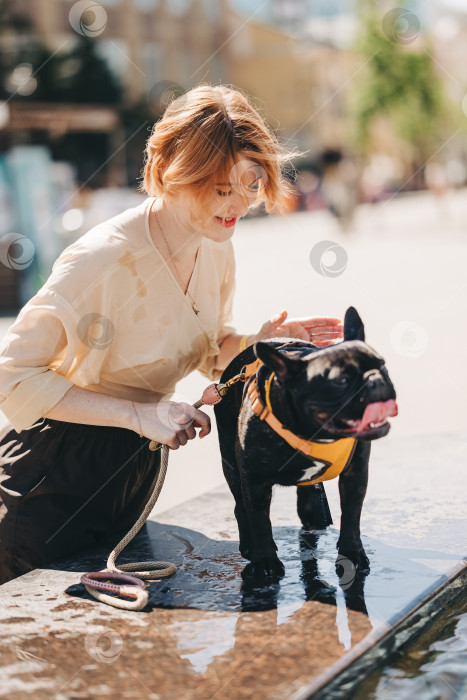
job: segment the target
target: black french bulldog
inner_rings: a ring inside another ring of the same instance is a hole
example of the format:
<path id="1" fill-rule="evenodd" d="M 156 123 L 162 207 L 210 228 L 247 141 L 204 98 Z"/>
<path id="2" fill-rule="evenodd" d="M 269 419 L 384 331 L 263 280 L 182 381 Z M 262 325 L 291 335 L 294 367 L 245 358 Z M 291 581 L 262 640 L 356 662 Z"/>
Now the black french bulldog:
<path id="1" fill-rule="evenodd" d="M 321 349 L 299 339 L 279 338 L 257 343 L 239 354 L 224 371 L 220 381 L 224 383 L 258 358 L 262 363 L 255 376 L 232 385 L 215 409 L 224 474 L 235 500 L 235 515 L 238 523 L 241 555 L 250 561 L 242 573 L 243 579 L 284 576 L 284 567 L 277 555 L 269 514 L 273 485 L 298 485 L 297 498 L 298 514 L 305 530 L 320 529 L 332 523 L 322 483 L 312 483 L 331 469 L 342 470 L 339 476 L 339 489 L 342 513 L 340 534 L 337 544 L 339 555 L 349 558 L 361 573 L 369 572 L 369 562 L 360 539 L 360 517 L 367 486 L 370 441 L 385 436 L 390 428 L 387 417 L 397 415 L 396 395 L 382 357 L 364 342 L 364 326 L 356 310 L 351 306 L 344 316 L 344 341 Z M 297 443 L 276 432 L 265 419 L 270 411 L 281 426 L 305 441 Z M 327 450 L 339 449 L 345 445 L 344 453 L 334 466 Z M 309 452 L 301 447 L 310 440 L 316 444 Z M 319 458 L 313 456 L 317 444 Z M 256 384 L 257 393 L 250 393 Z"/>

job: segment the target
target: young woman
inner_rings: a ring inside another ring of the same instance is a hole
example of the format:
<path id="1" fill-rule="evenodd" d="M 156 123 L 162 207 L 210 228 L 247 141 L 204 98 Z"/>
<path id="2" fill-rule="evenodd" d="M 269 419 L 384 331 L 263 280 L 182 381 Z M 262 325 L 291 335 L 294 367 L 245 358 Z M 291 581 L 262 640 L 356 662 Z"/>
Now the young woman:
<path id="1" fill-rule="evenodd" d="M 314 317 L 286 321 L 286 311 L 265 322 L 256 334 L 241 337 L 230 324 L 234 286 L 234 259 L 231 238 L 238 220 L 263 201 L 268 212 L 279 204 L 289 189 L 281 167 L 296 154 L 285 152 L 255 109 L 240 91 L 221 86 L 200 85 L 172 102 L 155 125 L 147 143 L 143 188 L 149 196 L 137 207 L 129 209 L 90 230 L 60 254 L 46 283 L 20 312 L 0 345 L 0 408 L 10 422 L 0 431 L 0 583 L 86 546 L 116 538 L 127 531 L 141 513 L 157 478 L 161 451 L 148 451 L 148 438 L 177 449 L 196 437 L 210 433 L 209 415 L 187 404 L 170 400 L 178 381 L 196 368 L 211 380 L 216 380 L 233 357 L 250 343 L 273 336 L 294 336 L 324 345 L 343 336 L 339 319 Z"/>

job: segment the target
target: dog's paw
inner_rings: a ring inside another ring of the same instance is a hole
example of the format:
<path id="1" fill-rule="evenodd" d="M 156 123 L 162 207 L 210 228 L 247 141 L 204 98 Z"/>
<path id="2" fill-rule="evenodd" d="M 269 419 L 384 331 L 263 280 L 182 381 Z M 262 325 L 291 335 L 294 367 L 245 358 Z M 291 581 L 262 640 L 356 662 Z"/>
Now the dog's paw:
<path id="1" fill-rule="evenodd" d="M 370 562 L 362 546 L 358 547 L 340 546 L 338 548 L 339 554 L 336 563 L 336 572 L 338 576 L 347 579 L 352 578 L 352 569 L 353 571 L 353 579 L 357 574 L 362 574 L 366 575 L 370 573 Z"/>
<path id="2" fill-rule="evenodd" d="M 358 554 L 357 566 L 358 572 L 365 575 L 370 573 L 370 562 L 364 550 L 363 550 Z"/>
<path id="3" fill-rule="evenodd" d="M 253 561 L 246 565 L 242 572 L 242 577 L 245 581 L 270 579 L 273 580 L 277 580 L 281 578 L 285 575 L 285 568 L 281 561 L 276 557 L 269 557 L 254 561 Z"/>

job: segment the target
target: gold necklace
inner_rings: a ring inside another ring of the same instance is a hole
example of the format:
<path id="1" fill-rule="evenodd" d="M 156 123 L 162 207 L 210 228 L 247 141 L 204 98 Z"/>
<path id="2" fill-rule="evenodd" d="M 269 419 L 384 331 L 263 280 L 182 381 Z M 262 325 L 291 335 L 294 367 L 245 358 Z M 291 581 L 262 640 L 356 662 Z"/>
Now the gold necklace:
<path id="1" fill-rule="evenodd" d="M 179 278 L 180 286 L 183 291 L 184 284 L 181 276 L 177 266 L 172 252 L 165 235 L 162 227 L 158 218 L 155 210 L 153 210 L 157 223 L 162 235 L 166 246 L 169 253 L 169 257 L 173 264 L 178 277 Z M 191 279 L 191 275 L 187 287 L 185 291 L 185 296 L 187 293 L 191 300 L 192 304 L 192 308 L 195 314 L 198 315 L 200 310 L 197 306 L 196 302 L 188 291 L 189 283 Z"/>

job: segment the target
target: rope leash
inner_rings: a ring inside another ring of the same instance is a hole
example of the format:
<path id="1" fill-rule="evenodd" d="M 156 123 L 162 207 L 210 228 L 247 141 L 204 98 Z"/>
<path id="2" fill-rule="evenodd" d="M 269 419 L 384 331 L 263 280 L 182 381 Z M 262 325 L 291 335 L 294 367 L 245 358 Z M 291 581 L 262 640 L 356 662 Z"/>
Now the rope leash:
<path id="1" fill-rule="evenodd" d="M 162 561 L 150 561 L 116 565 L 116 559 L 123 550 L 141 529 L 149 516 L 157 501 L 163 486 L 167 472 L 169 453 L 169 447 L 151 439 L 149 448 L 152 452 L 161 449 L 161 460 L 159 472 L 154 488 L 140 516 L 132 527 L 111 552 L 108 558 L 106 568 L 98 572 L 91 572 L 81 576 L 81 581 L 85 586 L 87 592 L 99 601 L 120 609 L 139 611 L 145 607 L 149 596 L 145 580 L 156 580 L 173 575 L 177 569 L 173 563 Z M 230 386 L 238 381 L 245 381 L 247 375 L 242 372 L 233 377 L 224 384 L 210 384 L 204 391 L 201 399 L 192 405 L 195 409 L 203 405 L 213 405 L 220 402 Z M 116 592 L 117 596 L 108 594 Z M 133 572 L 132 576 L 126 572 Z"/>

